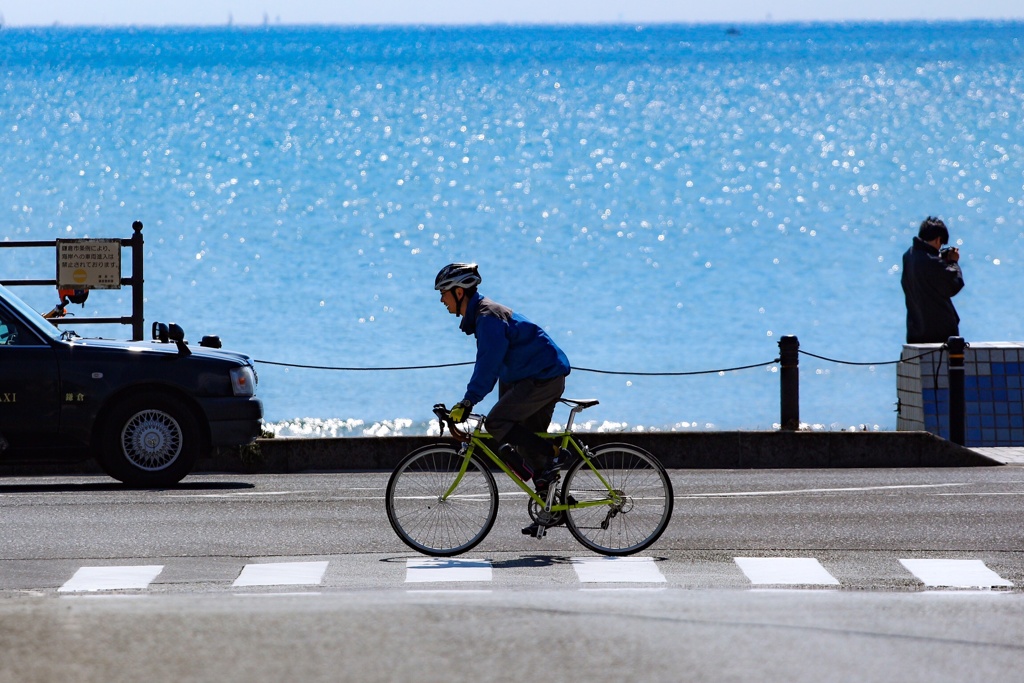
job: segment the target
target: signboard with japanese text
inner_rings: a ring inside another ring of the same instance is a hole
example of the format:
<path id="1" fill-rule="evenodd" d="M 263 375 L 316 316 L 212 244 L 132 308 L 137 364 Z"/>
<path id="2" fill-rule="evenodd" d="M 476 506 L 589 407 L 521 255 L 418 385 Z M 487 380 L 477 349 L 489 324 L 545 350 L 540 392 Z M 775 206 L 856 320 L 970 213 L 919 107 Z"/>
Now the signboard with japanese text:
<path id="1" fill-rule="evenodd" d="M 121 285 L 121 239 L 57 239 L 57 280 L 59 288 L 88 289 L 119 289 Z"/>

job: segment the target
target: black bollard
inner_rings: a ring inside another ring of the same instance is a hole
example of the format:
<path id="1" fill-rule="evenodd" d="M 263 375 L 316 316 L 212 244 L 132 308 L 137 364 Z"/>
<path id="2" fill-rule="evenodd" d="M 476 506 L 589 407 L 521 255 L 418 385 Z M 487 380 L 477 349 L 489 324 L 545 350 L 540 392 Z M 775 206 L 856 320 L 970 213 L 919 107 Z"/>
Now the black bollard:
<path id="1" fill-rule="evenodd" d="M 961 446 L 965 445 L 965 372 L 964 363 L 966 343 L 962 337 L 950 337 L 946 344 L 948 355 L 949 411 L 949 440 Z"/>
<path id="2" fill-rule="evenodd" d="M 786 430 L 798 430 L 800 425 L 799 404 L 799 342 L 796 336 L 788 335 L 782 337 L 779 342 L 781 371 L 781 429 Z"/>
<path id="3" fill-rule="evenodd" d="M 138 341 L 144 339 L 144 304 L 145 300 L 144 289 L 144 241 L 142 233 L 143 225 L 142 221 L 134 221 L 132 227 L 134 232 L 129 242 L 132 252 L 131 256 L 132 264 L 132 275 L 130 282 L 132 289 L 132 309 L 131 322 L 133 334 L 132 341 Z"/>

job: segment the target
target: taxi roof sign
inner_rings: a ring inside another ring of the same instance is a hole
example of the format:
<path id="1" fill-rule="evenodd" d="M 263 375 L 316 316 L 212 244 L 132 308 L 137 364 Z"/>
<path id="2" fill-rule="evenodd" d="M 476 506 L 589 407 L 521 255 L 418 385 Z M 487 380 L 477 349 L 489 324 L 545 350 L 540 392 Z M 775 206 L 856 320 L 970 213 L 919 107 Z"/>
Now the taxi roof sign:
<path id="1" fill-rule="evenodd" d="M 121 289 L 121 239 L 90 239 L 56 239 L 57 263 L 57 280 L 58 288 L 88 289 Z"/>

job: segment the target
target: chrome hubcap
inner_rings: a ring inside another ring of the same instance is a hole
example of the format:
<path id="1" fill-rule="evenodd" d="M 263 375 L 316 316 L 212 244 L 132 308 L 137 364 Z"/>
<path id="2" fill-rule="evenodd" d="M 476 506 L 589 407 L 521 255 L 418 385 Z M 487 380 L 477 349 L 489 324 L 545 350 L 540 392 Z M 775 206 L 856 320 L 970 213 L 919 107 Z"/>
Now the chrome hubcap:
<path id="1" fill-rule="evenodd" d="M 141 469 L 153 471 L 165 468 L 176 460 L 182 449 L 182 431 L 176 420 L 170 415 L 162 411 L 152 409 L 139 412 L 129 420 L 122 431 L 121 443 L 124 454 L 130 462 Z"/>

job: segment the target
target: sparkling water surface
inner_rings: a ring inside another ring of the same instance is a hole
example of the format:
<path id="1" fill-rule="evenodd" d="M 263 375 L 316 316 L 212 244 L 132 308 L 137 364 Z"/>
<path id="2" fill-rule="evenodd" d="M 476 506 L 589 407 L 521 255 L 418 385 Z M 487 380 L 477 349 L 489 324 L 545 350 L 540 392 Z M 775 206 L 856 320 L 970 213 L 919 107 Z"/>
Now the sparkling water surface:
<path id="1" fill-rule="evenodd" d="M 146 224 L 146 321 L 178 321 L 193 341 L 211 332 L 256 359 L 267 419 L 282 435 L 424 433 L 433 403 L 460 400 L 471 368 L 400 371 L 339 371 L 279 367 L 266 361 L 334 367 L 386 368 L 471 361 L 476 349 L 431 290 L 436 271 L 450 261 L 477 261 L 484 277 L 483 292 L 548 328 L 574 364 L 566 395 L 602 399 L 581 417 L 589 429 L 770 429 L 779 419 L 779 365 L 686 377 L 619 376 L 584 371 L 691 372 L 771 362 L 782 335 L 798 335 L 802 350 L 840 360 L 880 364 L 857 367 L 801 356 L 801 418 L 823 429 L 895 429 L 895 366 L 906 328 L 898 264 L 921 220 L 930 213 L 945 218 L 960 249 L 967 286 L 956 299 L 967 341 L 1022 340 L 1024 220 L 1024 23 L 908 24 L 603 27 L 160 29 L 0 30 L 0 240 L 129 236 L 134 219 Z M 3 249 L 0 254 L 3 278 L 53 277 L 52 251 Z M 127 315 L 131 290 L 94 292 L 79 316 Z M 42 311 L 57 301 L 52 289 L 20 287 L 14 291 Z M 82 325 L 79 334 L 127 337 L 128 327 Z"/>

